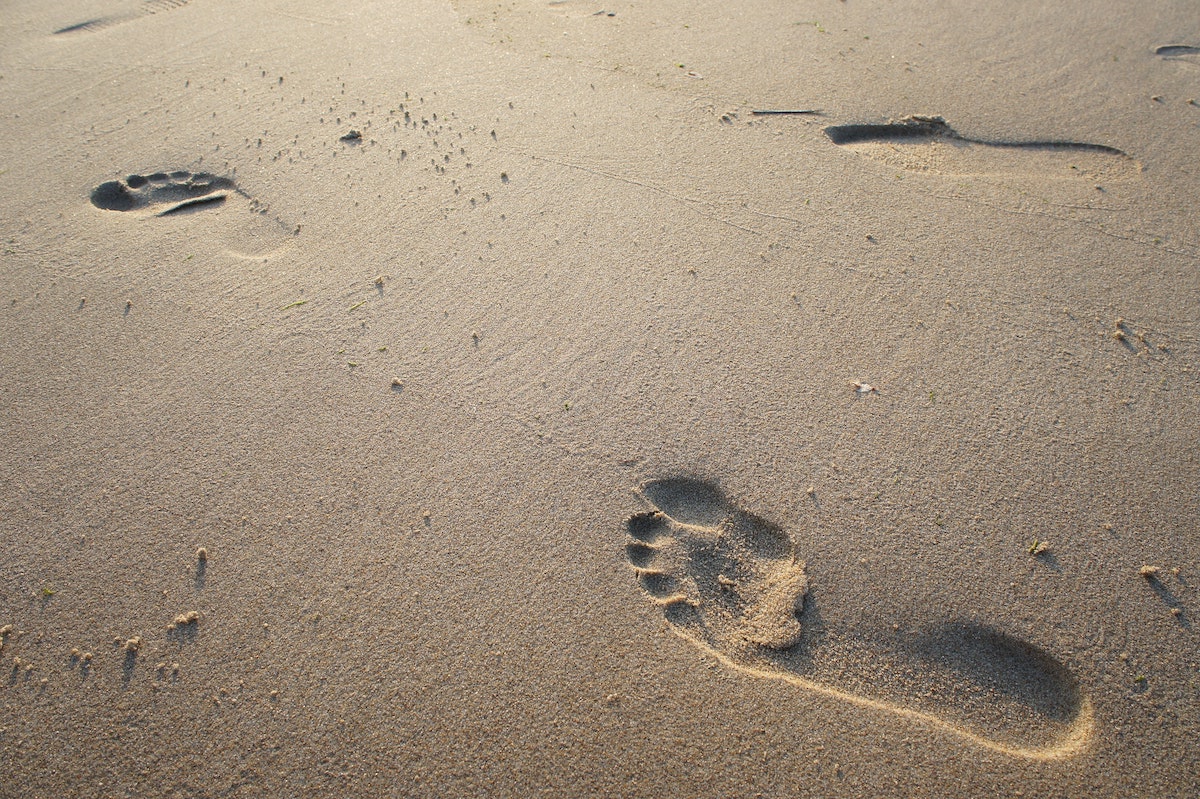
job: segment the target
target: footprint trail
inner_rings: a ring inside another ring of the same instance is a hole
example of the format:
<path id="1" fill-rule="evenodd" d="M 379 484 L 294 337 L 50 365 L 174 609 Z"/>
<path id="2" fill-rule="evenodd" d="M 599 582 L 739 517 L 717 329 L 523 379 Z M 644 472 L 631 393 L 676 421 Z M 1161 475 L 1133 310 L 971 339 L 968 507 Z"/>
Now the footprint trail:
<path id="1" fill-rule="evenodd" d="M 867 634 L 844 635 L 824 628 L 818 616 L 804 612 L 811 599 L 809 577 L 790 536 L 780 528 L 732 504 L 714 485 L 691 479 L 668 479 L 649 482 L 639 492 L 649 509 L 628 517 L 625 553 L 643 591 L 660 607 L 672 631 L 731 668 L 945 730 L 989 749 L 1018 757 L 1044 760 L 1068 757 L 1086 746 L 1094 725 L 1091 705 L 1071 673 L 1048 653 L 996 629 L 980 624 L 939 624 L 900 632 L 889 626 Z"/>

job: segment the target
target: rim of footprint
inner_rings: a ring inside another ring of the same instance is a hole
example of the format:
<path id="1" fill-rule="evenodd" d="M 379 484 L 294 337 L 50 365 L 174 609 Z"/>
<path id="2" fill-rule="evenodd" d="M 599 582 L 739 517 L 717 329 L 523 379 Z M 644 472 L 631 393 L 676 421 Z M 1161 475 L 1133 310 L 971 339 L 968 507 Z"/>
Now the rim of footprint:
<path id="1" fill-rule="evenodd" d="M 1069 669 L 1043 649 L 991 626 L 970 622 L 938 622 L 900 630 L 881 622 L 879 631 L 840 635 L 806 611 L 810 580 L 792 538 L 781 528 L 735 505 L 712 483 L 685 477 L 648 481 L 636 492 L 648 509 L 632 514 L 626 522 L 625 554 L 643 591 L 662 611 L 671 631 L 731 668 L 943 730 L 984 747 L 1013 756 L 1043 760 L 1072 756 L 1085 747 L 1095 729 L 1092 704 Z"/>

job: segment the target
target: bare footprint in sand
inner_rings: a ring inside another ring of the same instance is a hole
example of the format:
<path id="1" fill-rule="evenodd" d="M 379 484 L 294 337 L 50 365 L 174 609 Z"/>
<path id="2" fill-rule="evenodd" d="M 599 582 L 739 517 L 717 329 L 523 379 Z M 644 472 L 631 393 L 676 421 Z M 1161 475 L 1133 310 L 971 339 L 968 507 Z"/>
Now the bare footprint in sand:
<path id="1" fill-rule="evenodd" d="M 891 167 L 908 171 L 950 175 L 1100 181 L 1120 180 L 1140 173 L 1141 165 L 1123 151 L 1107 145 L 1086 142 L 1049 140 L 1039 141 L 996 140 L 973 138 L 960 134 L 940 116 L 911 116 L 898 120 L 876 124 L 851 124 L 826 127 L 825 132 L 832 142 Z"/>
<path id="2" fill-rule="evenodd" d="M 644 484 L 639 494 L 651 508 L 628 518 L 625 552 L 643 590 L 663 611 L 671 630 L 732 668 L 946 730 L 989 749 L 1016 756 L 1038 759 L 1064 758 L 1082 749 L 1094 728 L 1091 704 L 1070 672 L 1048 653 L 998 630 L 975 624 L 944 624 L 904 633 L 888 627 L 869 635 L 840 636 L 804 615 L 809 586 L 805 563 L 798 559 L 792 539 L 782 529 L 731 504 L 715 486 L 692 479 L 665 479 Z"/>
<path id="3" fill-rule="evenodd" d="M 177 171 L 131 174 L 123 179 L 104 181 L 90 192 L 91 205 L 106 212 L 117 212 L 140 219 L 171 217 L 201 212 L 214 218 L 200 227 L 189 224 L 185 228 L 198 235 L 218 235 L 229 247 L 228 253 L 243 258 L 259 258 L 275 252 L 295 235 L 299 228 L 290 230 L 285 223 L 267 213 L 267 209 L 242 190 L 232 178 L 206 172 Z M 237 206 L 223 215 L 227 201 L 235 201 Z"/>
<path id="4" fill-rule="evenodd" d="M 103 16 L 93 18 L 55 30 L 53 34 L 57 35 L 99 31 L 108 28 L 143 17 L 182 7 L 187 4 L 190 0 L 145 0 L 134 7 L 115 10 L 111 13 Z"/>
<path id="5" fill-rule="evenodd" d="M 205 205 L 216 205 L 224 202 L 230 192 L 237 192 L 237 186 L 231 179 L 203 172 L 175 171 L 168 173 L 160 172 L 147 175 L 133 174 L 122 180 L 107 181 L 94 188 L 90 196 L 92 204 L 101 209 L 124 212 L 149 209 L 157 216 L 165 216 Z"/>

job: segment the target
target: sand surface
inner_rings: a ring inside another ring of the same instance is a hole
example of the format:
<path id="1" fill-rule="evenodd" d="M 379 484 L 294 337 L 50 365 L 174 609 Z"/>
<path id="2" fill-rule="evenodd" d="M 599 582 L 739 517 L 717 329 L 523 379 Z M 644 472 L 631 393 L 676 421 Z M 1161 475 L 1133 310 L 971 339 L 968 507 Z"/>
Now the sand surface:
<path id="1" fill-rule="evenodd" d="M 1194 796 L 1200 793 L 1200 490 L 1200 19 L 1192 3 L 682 2 L 231 2 L 227 0 L 0 2 L 0 399 L 0 658 L 0 796 L 336 796 Z M 945 120 L 914 135 L 912 116 Z"/>

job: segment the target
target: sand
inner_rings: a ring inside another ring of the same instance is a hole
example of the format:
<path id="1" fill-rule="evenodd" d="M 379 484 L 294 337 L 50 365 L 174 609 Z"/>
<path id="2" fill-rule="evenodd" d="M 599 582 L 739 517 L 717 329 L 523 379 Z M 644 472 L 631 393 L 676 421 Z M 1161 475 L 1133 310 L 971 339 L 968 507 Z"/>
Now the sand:
<path id="1" fill-rule="evenodd" d="M 5 3 L 0 28 L 0 244 L 0 509 L 0 745 L 3 796 L 1195 796 L 1200 790 L 1199 497 L 1200 219 L 1200 36 L 1189 4 L 820 2 L 590 4 L 539 0 L 384 3 L 77 0 Z M 910 117 L 944 120 L 913 134 Z"/>

